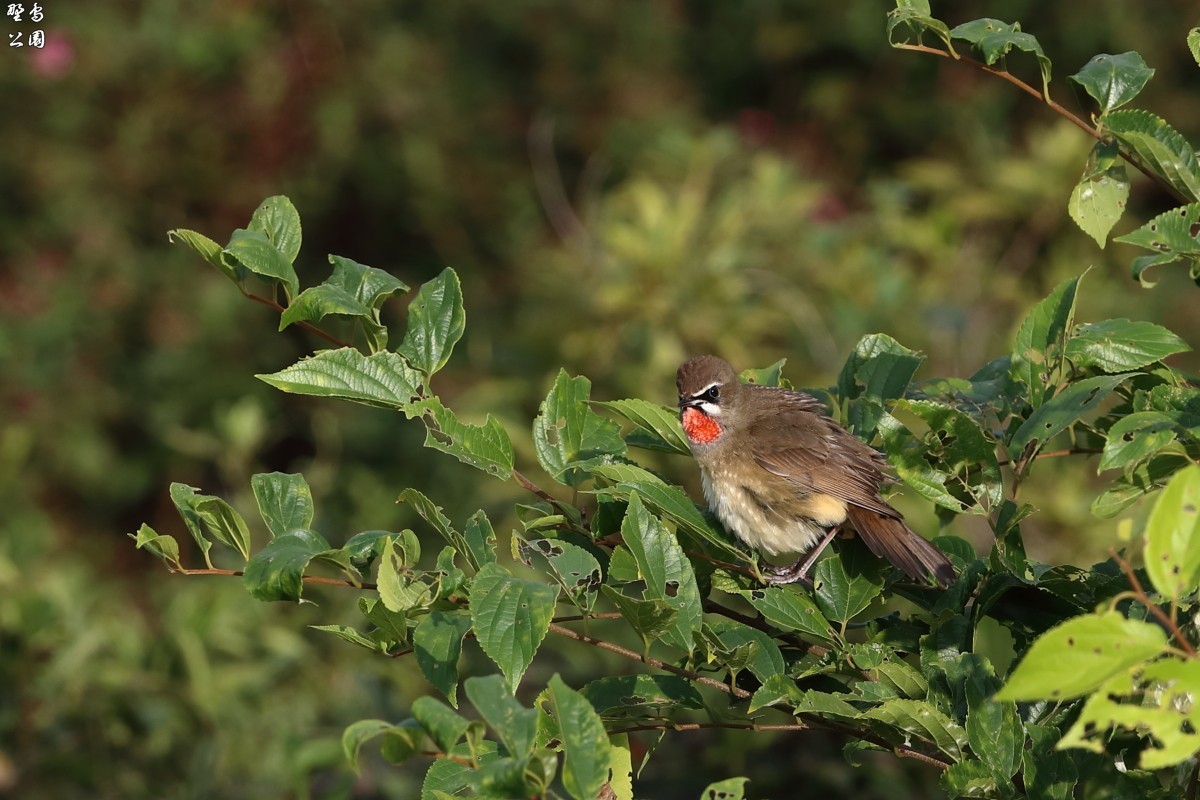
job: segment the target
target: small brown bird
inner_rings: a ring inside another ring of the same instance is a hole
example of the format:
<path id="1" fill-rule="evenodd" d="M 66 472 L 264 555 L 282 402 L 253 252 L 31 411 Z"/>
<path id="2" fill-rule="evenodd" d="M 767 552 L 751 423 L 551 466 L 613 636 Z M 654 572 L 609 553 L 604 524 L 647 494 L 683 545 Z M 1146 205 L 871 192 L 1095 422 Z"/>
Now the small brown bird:
<path id="1" fill-rule="evenodd" d="M 684 363 L 676 374 L 682 425 L 700 469 L 706 502 L 723 524 L 747 544 L 770 555 L 812 553 L 787 567 L 766 569 L 770 583 L 787 583 L 802 580 L 818 556 L 848 520 L 871 551 L 919 581 L 931 576 L 944 587 L 956 579 L 951 563 L 941 551 L 906 526 L 901 515 L 880 496 L 879 485 L 886 480 L 883 456 L 830 419 L 819 401 L 803 392 L 742 384 L 732 366 L 716 356 L 699 356 Z"/>

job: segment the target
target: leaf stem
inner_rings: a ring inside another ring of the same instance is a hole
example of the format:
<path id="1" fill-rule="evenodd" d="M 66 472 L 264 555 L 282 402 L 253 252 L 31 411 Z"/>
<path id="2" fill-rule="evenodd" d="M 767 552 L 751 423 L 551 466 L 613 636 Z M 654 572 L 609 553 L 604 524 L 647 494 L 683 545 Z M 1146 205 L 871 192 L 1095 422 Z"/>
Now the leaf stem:
<path id="1" fill-rule="evenodd" d="M 352 345 L 337 338 L 326 332 L 314 325 L 306 321 L 298 321 L 296 324 L 339 347 L 352 347 Z M 249 299 L 260 303 L 274 309 L 282 314 L 286 309 L 273 299 L 263 297 L 244 290 L 242 290 L 243 295 Z"/>
<path id="2" fill-rule="evenodd" d="M 1110 555 L 1126 575 L 1139 602 L 1166 627 L 1179 646 L 1189 658 L 1197 659 L 1197 652 L 1184 635 L 1173 616 L 1169 616 L 1150 599 L 1136 575 L 1130 563 L 1119 555 L 1115 547 L 1109 547 Z"/>
<path id="3" fill-rule="evenodd" d="M 302 575 L 302 581 L 309 583 L 342 586 L 351 588 L 373 590 L 377 589 L 376 584 L 369 582 L 355 583 L 349 580 L 307 575 Z M 184 568 L 170 571 L 186 575 L 212 575 L 234 577 L 242 576 L 244 572 L 240 570 L 232 570 L 216 568 L 194 569 Z"/>

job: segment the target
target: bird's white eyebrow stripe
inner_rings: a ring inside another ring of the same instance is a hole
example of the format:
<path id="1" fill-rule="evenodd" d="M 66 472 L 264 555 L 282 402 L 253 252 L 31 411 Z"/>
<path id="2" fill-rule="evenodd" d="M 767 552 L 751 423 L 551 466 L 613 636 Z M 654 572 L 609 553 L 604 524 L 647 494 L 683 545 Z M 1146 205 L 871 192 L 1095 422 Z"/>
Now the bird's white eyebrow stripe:
<path id="1" fill-rule="evenodd" d="M 714 387 L 720 385 L 720 381 L 714 381 L 704 387 L 698 391 L 692 394 L 692 397 L 699 397 L 701 396 Z"/>

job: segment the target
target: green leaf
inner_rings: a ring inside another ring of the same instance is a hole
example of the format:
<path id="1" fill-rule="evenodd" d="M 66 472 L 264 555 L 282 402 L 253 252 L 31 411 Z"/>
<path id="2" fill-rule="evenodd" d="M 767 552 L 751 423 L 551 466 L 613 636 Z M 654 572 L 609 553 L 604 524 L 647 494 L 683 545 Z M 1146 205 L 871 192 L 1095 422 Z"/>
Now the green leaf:
<path id="1" fill-rule="evenodd" d="M 636 491 L 630 497 L 622 527 L 622 540 L 633 556 L 645 585 L 644 597 L 661 600 L 678 612 L 672 627 L 662 636 L 665 642 L 688 652 L 692 649 L 694 637 L 702 622 L 702 601 L 692 566 L 679 543 L 659 519 L 650 514 Z"/>
<path id="2" fill-rule="evenodd" d="M 201 525 L 200 517 L 195 508 L 197 498 L 204 496 L 196 494 L 196 489 L 181 483 L 173 482 L 168 489 L 172 501 L 197 545 L 201 551 L 207 565 L 211 570 L 212 564 L 209 554 L 212 544 L 203 531 Z"/>
<path id="3" fill-rule="evenodd" d="M 251 486 L 259 510 L 272 538 L 297 529 L 306 529 L 310 527 L 314 515 L 313 500 L 309 486 L 303 475 L 274 472 L 251 475 Z"/>
<path id="4" fill-rule="evenodd" d="M 481 648 L 502 670 L 513 693 L 548 631 L 558 594 L 557 588 L 545 584 L 513 577 L 499 564 L 492 563 L 481 566 L 470 591 L 470 606 L 473 628 Z"/>
<path id="5" fill-rule="evenodd" d="M 1167 646 L 1165 632 L 1156 625 L 1126 618 L 1116 611 L 1074 617 L 1052 628 L 1037 638 L 1009 677 L 996 699 L 1019 701 L 1046 699 L 1065 700 L 1092 692 L 1108 679 L 1161 653 Z"/>
<path id="6" fill-rule="evenodd" d="M 767 367 L 763 368 L 743 370 L 739 375 L 739 380 L 743 383 L 772 387 L 780 387 L 782 383 L 782 369 L 786 363 L 786 357 Z"/>
<path id="7" fill-rule="evenodd" d="M 285 392 L 322 397 L 335 397 L 372 406 L 395 410 L 406 410 L 420 392 L 420 377 L 401 356 L 388 352 L 380 352 L 367 357 L 354 348 L 342 348 L 318 353 L 276 373 L 255 375 L 261 380 Z"/>
<path id="8" fill-rule="evenodd" d="M 943 22 L 932 17 L 928 0 L 897 0 L 896 8 L 889 12 L 886 28 L 889 44 L 894 47 L 902 44 L 923 43 L 923 34 L 927 31 L 933 34 L 942 42 L 954 58 L 958 57 L 952 45 L 949 27 Z M 911 38 L 898 35 L 901 30 L 907 30 Z"/>
<path id="9" fill-rule="evenodd" d="M 744 592 L 743 595 L 768 622 L 785 631 L 797 631 L 828 640 L 833 638 L 829 624 L 812 598 L 804 590 L 796 585 L 770 587 Z"/>
<path id="10" fill-rule="evenodd" d="M 439 748 L 443 752 L 450 753 L 455 745 L 466 736 L 472 741 L 477 741 L 482 738 L 484 727 L 482 723 L 469 721 L 458 714 L 443 702 L 430 696 L 417 697 L 411 708 L 413 716 Z"/>
<path id="11" fill-rule="evenodd" d="M 172 570 L 181 570 L 180 553 L 177 541 L 172 536 L 159 534 L 148 525 L 143 523 L 136 534 L 129 534 L 130 538 L 134 539 L 137 549 L 146 549 L 159 558 L 166 562 Z"/>
<path id="12" fill-rule="evenodd" d="M 987 514 L 1001 502 L 1003 485 L 994 443 L 989 440 L 975 420 L 957 409 L 939 402 L 924 400 L 899 400 L 894 404 L 893 413 L 905 411 L 914 415 L 928 428 L 919 438 L 892 415 L 882 416 L 879 427 L 888 459 L 902 480 L 926 498 L 957 513 Z"/>
<path id="13" fill-rule="evenodd" d="M 859 558 L 848 564 L 848 558 L 824 558 L 816 564 L 814 572 L 814 584 L 817 604 L 826 618 L 844 625 L 867 608 L 882 590 L 882 581 L 877 572 L 865 565 L 865 559 Z"/>
<path id="14" fill-rule="evenodd" d="M 1152 323 L 1122 319 L 1112 319 L 1101 322 L 1081 325 L 1067 342 L 1065 355 L 1079 366 L 1094 366 L 1105 372 L 1112 373 L 1142 369 L 1171 355 L 1192 350 L 1187 343 L 1168 329 Z"/>
<path id="15" fill-rule="evenodd" d="M 761 681 L 765 681 L 774 675 L 784 674 L 786 664 L 778 646 L 768 634 L 755 628 L 730 620 L 721 618 L 713 620 L 711 624 L 705 626 L 716 636 L 721 648 L 717 655 L 717 660 L 733 671 L 746 667 Z"/>
<path id="16" fill-rule="evenodd" d="M 588 405 L 591 383 L 586 377 L 571 377 L 563 370 L 559 371 L 553 387 L 541 405 L 533 427 L 535 451 L 540 464 L 554 480 L 569 486 L 577 486 L 589 478 L 588 471 L 592 466 L 610 462 L 613 457 L 625 455 L 626 447 L 617 424 L 596 414 Z"/>
<path id="17" fill-rule="evenodd" d="M 1077 421 L 1084 415 L 1098 406 L 1112 389 L 1131 378 L 1129 373 L 1109 376 L 1096 376 L 1073 383 L 1036 409 L 1017 430 L 1008 444 L 1009 455 L 1014 461 L 1027 459 L 1047 441 Z"/>
<path id="18" fill-rule="evenodd" d="M 271 243 L 287 260 L 289 264 L 294 262 L 301 248 L 302 232 L 299 214 L 288 197 L 280 195 L 267 198 L 256 209 L 247 228 L 252 231 L 262 232 Z"/>
<path id="19" fill-rule="evenodd" d="M 597 797 L 608 778 L 610 744 L 602 722 L 586 698 L 566 685 L 556 673 L 548 682 L 550 710 L 558 724 L 564 756 L 562 775 L 563 786 L 575 800 L 592 800 Z"/>
<path id="20" fill-rule="evenodd" d="M 1069 76 L 1070 80 L 1082 86 L 1098 103 L 1103 114 L 1126 104 L 1139 94 L 1155 72 L 1135 50 L 1116 55 L 1097 54 L 1076 74 Z"/>
<path id="21" fill-rule="evenodd" d="M 1000 701 L 993 698 L 1000 685 L 991 665 L 986 659 L 975 654 L 964 654 L 963 663 L 965 670 L 964 690 L 967 704 L 966 731 L 973 751 L 986 766 L 999 784 L 1007 784 L 1020 766 L 1025 737 L 1024 728 L 1013 701 Z"/>
<path id="22" fill-rule="evenodd" d="M 1156 411 L 1139 411 L 1122 417 L 1109 429 L 1100 462 L 1096 471 L 1121 468 L 1141 461 L 1157 453 L 1176 439 L 1176 424 L 1170 415 Z"/>
<path id="23" fill-rule="evenodd" d="M 848 420 L 851 430 L 862 438 L 870 440 L 883 413 L 883 403 L 903 396 L 924 357 L 901 345 L 894 339 L 884 334 L 872 334 L 862 338 L 841 370 L 838 381 L 839 394 L 843 401 L 861 399 L 867 402 L 853 403 L 848 410 Z"/>
<path id="24" fill-rule="evenodd" d="M 463 684 L 467 697 L 485 721 L 499 736 L 510 756 L 525 759 L 533 750 L 537 731 L 537 711 L 523 706 L 510 694 L 502 676 L 491 675 L 470 678 Z"/>
<path id="25" fill-rule="evenodd" d="M 396 351 L 426 375 L 431 375 L 444 367 L 451 355 L 455 345 L 462 336 L 465 328 L 465 314 L 459 278 L 453 269 L 446 268 L 438 277 L 423 284 L 408 308 L 408 327 L 404 338 Z"/>
<path id="26" fill-rule="evenodd" d="M 236 284 L 240 285 L 241 281 L 245 276 L 245 269 L 237 265 L 227 264 L 222 255 L 222 249 L 219 244 L 198 232 L 186 229 L 176 229 L 168 232 L 168 240 L 172 243 L 178 241 L 183 243 L 223 273 Z"/>
<path id="27" fill-rule="evenodd" d="M 463 538 L 466 546 L 463 552 L 473 568 L 477 570 L 484 564 L 496 562 L 496 535 L 490 521 L 483 510 L 477 510 L 467 521 L 463 534 Z"/>
<path id="28" fill-rule="evenodd" d="M 469 549 L 467 542 L 464 536 L 454 528 L 451 522 L 445 515 L 442 508 L 434 503 L 428 496 L 413 488 L 409 488 L 402 491 L 396 502 L 412 508 L 442 536 L 448 544 L 460 552 L 464 552 Z M 407 562 L 414 563 L 415 559 Z"/>
<path id="29" fill-rule="evenodd" d="M 609 464 L 590 468 L 591 473 L 615 482 L 618 495 L 627 499 L 635 490 L 650 509 L 672 521 L 680 530 L 696 539 L 713 547 L 724 557 L 747 561 L 751 560 L 750 555 L 734 545 L 727 534 L 708 520 L 685 493 L 677 487 L 669 485 L 648 471 L 636 466 L 624 464 Z"/>
<path id="30" fill-rule="evenodd" d="M 487 740 L 482 740 L 474 750 L 462 743 L 448 754 L 466 762 L 449 759 L 435 759 L 427 771 L 422 784 L 420 800 L 451 800 L 475 789 L 474 783 L 481 769 L 499 760 L 495 743 Z M 482 800 L 500 800 L 494 795 L 489 796 L 485 794 Z"/>
<path id="31" fill-rule="evenodd" d="M 1116 139 L 1110 136 L 1097 141 L 1090 154 L 1082 177 L 1073 190 L 1068 203 L 1068 211 L 1071 217 L 1082 230 L 1094 239 L 1101 248 L 1105 247 L 1109 232 L 1124 213 L 1130 190 L 1124 163 L 1120 158 L 1119 149 Z"/>
<path id="32" fill-rule="evenodd" d="M 380 556 L 380 561 L 377 578 L 377 587 L 382 601 L 387 609 L 393 612 L 406 613 L 413 609 L 427 607 L 438 594 L 437 587 L 425 579 L 424 575 L 416 574 L 412 568 L 419 554 L 409 554 L 397 547 L 398 540 L 387 539 Z"/>
<path id="33" fill-rule="evenodd" d="M 378 654 L 381 650 L 379 642 L 363 634 L 354 628 L 344 625 L 332 624 L 330 625 L 313 625 L 307 626 L 312 629 L 333 634 L 344 641 L 357 645 Z"/>
<path id="34" fill-rule="evenodd" d="M 956 761 L 961 759 L 968 744 L 967 734 L 960 725 L 930 703 L 917 700 L 896 699 L 886 701 L 862 714 L 862 718 L 878 720 L 893 726 L 907 734 L 930 742 Z"/>
<path id="35" fill-rule="evenodd" d="M 237 229 L 233 233 L 229 243 L 222 251 L 222 258 L 228 270 L 233 271 L 240 267 L 261 276 L 269 281 L 282 284 L 288 303 L 298 293 L 299 281 L 292 264 L 283 253 L 272 244 L 266 235 L 260 231 Z"/>
<path id="36" fill-rule="evenodd" d="M 397 745 L 403 745 L 403 749 L 410 753 L 417 750 L 424 736 L 422 732 L 413 726 L 411 719 L 408 725 L 394 725 L 383 720 L 373 719 L 366 719 L 355 722 L 346 728 L 342 737 L 342 748 L 346 759 L 357 772 L 359 768 L 358 761 L 360 751 L 363 744 L 372 739 L 381 736 L 385 736 L 385 748 L 389 746 L 386 740 L 390 740 L 392 753 L 399 755 Z"/>
<path id="37" fill-rule="evenodd" d="M 470 617 L 467 613 L 432 610 L 413 630 L 413 647 L 420 670 L 426 679 L 445 696 L 453 707 L 457 708 L 458 663 L 461 652 L 463 639 L 471 627 Z"/>
<path id="38" fill-rule="evenodd" d="M 671 709 L 689 709 L 696 710 L 704 708 L 703 698 L 687 680 L 675 675 L 638 674 L 604 677 L 590 682 L 582 688 L 581 692 L 601 716 L 626 717 L 630 712 L 647 710 L 654 714 Z"/>
<path id="39" fill-rule="evenodd" d="M 1148 111 L 1128 109 L 1110 112 L 1103 117 L 1102 122 L 1105 129 L 1115 135 L 1153 171 L 1164 177 L 1170 185 L 1191 201 L 1200 200 L 1200 168 L 1197 164 L 1195 151 L 1185 137 L 1164 120 Z M 1114 240 L 1138 244 L 1128 239 L 1135 233 Z M 1141 230 L 1150 227 L 1153 221 Z"/>
<path id="40" fill-rule="evenodd" d="M 1023 752 L 1023 766 L 1026 790 L 1029 797 L 1041 800 L 1072 800 L 1075 796 L 1074 787 L 1078 780 L 1078 771 L 1070 754 L 1054 748 L 1058 737 L 1058 731 L 1048 726 L 1030 723 L 1025 726 L 1032 745 Z"/>
<path id="41" fill-rule="evenodd" d="M 584 548 L 563 540 L 547 538 L 531 540 L 516 538 L 515 543 L 521 558 L 528 566 L 535 567 L 534 557 L 543 563 L 565 594 L 567 599 L 585 614 L 591 610 L 603 579 L 601 566 L 594 556 Z"/>
<path id="42" fill-rule="evenodd" d="M 453 455 L 461 461 L 506 481 L 511 476 L 514 460 L 513 446 L 507 432 L 499 422 L 489 414 L 483 426 L 479 426 L 460 422 L 451 410 L 443 406 L 438 398 L 431 397 L 413 404 L 409 411 L 411 416 L 420 415 L 427 428 L 425 446 Z"/>
<path id="43" fill-rule="evenodd" d="M 750 779 L 746 777 L 732 777 L 708 785 L 700 796 L 700 800 L 744 800 L 745 785 Z"/>
<path id="44" fill-rule="evenodd" d="M 371 638 L 378 644 L 378 649 L 387 653 L 399 645 L 407 645 L 409 637 L 408 619 L 406 613 L 390 611 L 379 597 L 360 597 L 358 601 L 359 609 L 374 628 L 370 633 Z"/>
<path id="45" fill-rule="evenodd" d="M 621 400 L 597 402 L 596 404 L 612 411 L 635 425 L 634 429 L 624 436 L 626 444 L 645 449 L 685 455 L 690 454 L 690 449 L 680 423 L 678 411 L 669 407 L 638 399 L 625 399 Z"/>
<path id="46" fill-rule="evenodd" d="M 323 283 L 305 290 L 290 304 L 281 317 L 279 330 L 297 321 L 318 322 L 326 316 L 333 314 L 356 318 L 355 323 L 362 332 L 373 353 L 386 347 L 387 332 L 380 320 L 379 309 L 388 297 L 398 292 L 407 291 L 408 287 L 389 273 L 340 256 L 330 255 L 329 260 L 334 266 L 331 276 Z"/>
<path id="47" fill-rule="evenodd" d="M 243 576 L 243 583 L 249 593 L 258 600 L 269 601 L 278 600 L 299 601 L 303 586 L 302 577 L 307 566 L 313 559 L 331 552 L 328 542 L 315 531 L 300 529 L 277 536 L 248 561 Z"/>
<path id="48" fill-rule="evenodd" d="M 396 540 L 398 546 L 402 547 L 406 552 L 415 549 L 419 555 L 419 541 L 411 530 L 396 532 L 380 530 L 371 530 L 358 533 L 350 538 L 341 549 L 353 566 L 361 571 L 365 571 L 380 556 L 388 540 Z"/>
<path id="49" fill-rule="evenodd" d="M 1189 49 L 1198 66 L 1200 66 L 1200 28 L 1193 28 L 1188 32 L 1186 40 Z"/>
<path id="50" fill-rule="evenodd" d="M 952 764 L 940 775 L 939 784 L 948 797 L 983 797 L 988 798 L 1000 796 L 997 781 L 987 766 L 982 761 L 961 761 Z"/>
<path id="51" fill-rule="evenodd" d="M 1067 338 L 1073 321 L 1077 288 L 1081 278 L 1077 277 L 1061 283 L 1044 299 L 1037 304 L 1026 317 L 1018 331 L 1011 359 L 1013 374 L 1029 388 L 1029 404 L 1036 409 L 1053 393 L 1058 378 L 1061 373 Z"/>
<path id="52" fill-rule="evenodd" d="M 639 599 L 628 596 L 605 584 L 601 589 L 605 596 L 614 604 L 626 623 L 642 638 L 644 649 L 649 649 L 650 643 L 663 636 L 675 626 L 679 611 L 661 599 Z"/>
<path id="53" fill-rule="evenodd" d="M 959 25 L 950 30 L 951 37 L 968 41 L 983 54 L 986 64 L 993 65 L 1010 51 L 1013 47 L 1033 54 L 1037 59 L 1043 83 L 1043 97 L 1049 102 L 1049 84 L 1051 77 L 1051 63 L 1036 38 L 1028 33 L 1021 32 L 1019 23 L 1005 23 L 997 19 L 983 18 Z"/>
<path id="54" fill-rule="evenodd" d="M 1173 602 L 1200 589 L 1200 466 L 1190 465 L 1175 474 L 1159 496 L 1147 523 L 1143 556 L 1146 570 L 1156 590 Z"/>

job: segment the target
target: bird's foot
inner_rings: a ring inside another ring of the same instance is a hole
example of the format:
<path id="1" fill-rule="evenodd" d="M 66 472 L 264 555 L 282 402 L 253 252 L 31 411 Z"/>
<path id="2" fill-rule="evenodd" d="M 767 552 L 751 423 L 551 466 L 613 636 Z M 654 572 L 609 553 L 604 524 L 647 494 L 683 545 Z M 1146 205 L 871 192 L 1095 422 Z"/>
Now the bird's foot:
<path id="1" fill-rule="evenodd" d="M 807 559 L 800 559 L 792 564 L 784 566 L 765 564 L 761 566 L 761 571 L 764 582 L 770 586 L 790 584 L 799 582 L 809 589 L 813 588 L 812 580 L 806 577 L 806 573 L 811 565 L 811 561 Z"/>

